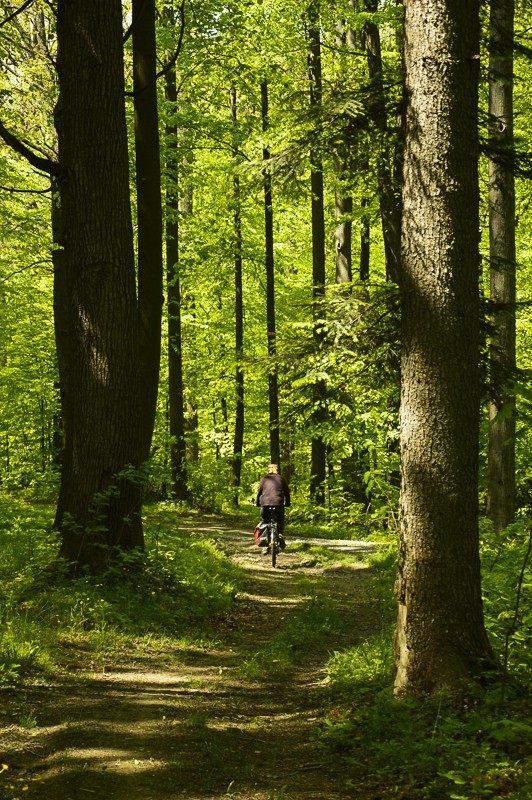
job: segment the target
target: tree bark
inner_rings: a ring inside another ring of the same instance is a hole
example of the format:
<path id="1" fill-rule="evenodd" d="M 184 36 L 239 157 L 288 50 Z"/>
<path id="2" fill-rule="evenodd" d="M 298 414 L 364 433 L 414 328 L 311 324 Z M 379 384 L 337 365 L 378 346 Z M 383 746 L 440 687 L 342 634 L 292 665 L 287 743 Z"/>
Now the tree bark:
<path id="1" fill-rule="evenodd" d="M 335 210 L 336 222 L 334 238 L 335 242 L 336 283 L 350 285 L 352 281 L 352 222 L 353 200 L 350 192 L 346 192 L 345 179 L 349 174 L 352 168 L 349 142 L 342 142 L 334 149 L 334 164 L 336 176 L 335 195 Z M 342 21 L 337 21 L 335 28 L 335 43 L 337 52 L 339 56 L 339 78 L 337 82 L 339 92 L 346 92 L 346 81 L 349 71 L 345 53 L 347 47 L 352 53 L 355 49 L 355 36 L 353 31 L 345 26 Z"/>
<path id="2" fill-rule="evenodd" d="M 165 129 L 166 137 L 166 235 L 165 239 L 168 328 L 168 394 L 170 449 L 171 495 L 174 500 L 185 502 L 189 500 L 189 494 L 186 453 L 184 392 L 182 346 L 180 261 L 179 244 L 179 196 L 178 185 L 179 171 L 178 138 L 179 134 L 176 122 L 168 122 Z M 170 117 L 177 112 L 177 91 L 175 70 L 171 69 L 165 73 L 165 93 L 168 104 Z"/>
<path id="3" fill-rule="evenodd" d="M 133 235 L 129 194 L 129 170 L 124 98 L 122 36 L 122 12 L 120 0 L 59 0 L 57 17 L 59 98 L 55 113 L 60 163 L 64 174 L 59 183 L 64 248 L 56 274 L 55 292 L 59 363 L 63 411 L 65 445 L 56 522 L 63 538 L 59 556 L 98 572 L 117 548 L 129 549 L 142 546 L 139 412 L 138 349 Z"/>
<path id="4" fill-rule="evenodd" d="M 478 431 L 479 391 L 478 361 L 479 341 L 478 318 L 479 275 L 478 226 L 478 140 L 477 119 L 479 47 L 479 12 L 477 0 L 441 0 L 421 3 L 411 0 L 405 2 L 405 50 L 407 106 L 403 232 L 402 331 L 400 553 L 397 587 L 398 608 L 395 645 L 395 689 L 397 693 L 455 689 L 461 680 L 476 676 L 493 657 L 484 628 L 481 597 L 478 531 Z"/>
<path id="5" fill-rule="evenodd" d="M 514 144 L 513 125 L 513 72 L 514 0 L 492 0 L 490 20 L 489 123 L 489 213 L 490 235 L 490 298 L 494 312 L 492 321 L 495 331 L 491 339 L 490 354 L 491 382 L 491 400 L 489 408 L 488 475 L 488 493 L 487 514 L 494 524 L 496 531 L 500 532 L 513 521 L 515 508 L 515 398 L 508 387 L 516 367 L 515 318 L 516 283 L 515 216 L 515 186 L 513 167 Z M 497 419 L 504 408 L 504 415 Z"/>
<path id="6" fill-rule="evenodd" d="M 371 232 L 369 214 L 366 210 L 368 203 L 367 197 L 362 197 L 361 206 L 364 210 L 361 221 L 360 246 L 359 271 L 359 280 L 364 284 L 370 279 L 370 252 Z"/>
<path id="7" fill-rule="evenodd" d="M 335 187 L 335 213 L 337 220 L 335 230 L 336 284 L 351 284 L 352 280 L 352 222 L 351 217 L 353 209 L 353 201 L 351 196 L 344 194 L 341 186 Z M 340 175 L 344 171 L 340 162 L 336 173 Z"/>
<path id="8" fill-rule="evenodd" d="M 395 164 L 397 145 L 393 141 L 388 125 L 384 84 L 382 58 L 379 27 L 373 22 L 369 21 L 364 25 L 364 41 L 366 50 L 372 102 L 369 109 L 369 114 L 378 132 L 377 178 L 385 255 L 386 275 L 388 280 L 398 284 L 400 280 L 401 262 L 401 211 L 400 188 L 397 184 L 397 178 L 401 173 L 400 165 Z M 375 11 L 377 5 L 375 0 L 366 0 L 367 11 Z"/>
<path id="9" fill-rule="evenodd" d="M 280 438 L 278 384 L 276 331 L 274 267 L 274 245 L 272 188 L 268 162 L 270 158 L 269 148 L 265 144 L 263 150 L 264 174 L 265 247 L 266 289 L 267 331 L 268 353 L 270 363 L 268 373 L 269 405 L 270 458 L 272 463 L 280 464 Z M 265 79 L 261 84 L 261 108 L 263 133 L 267 132 L 269 125 L 269 112 L 268 85 Z"/>
<path id="10" fill-rule="evenodd" d="M 318 146 L 312 146 L 310 154 L 311 190 L 312 262 L 314 341 L 317 351 L 322 347 L 325 333 L 323 316 L 326 278 L 325 253 L 324 189 L 322 159 Z M 314 382 L 312 401 L 313 405 L 312 416 L 313 434 L 311 448 L 310 496 L 313 503 L 319 506 L 325 506 L 325 493 L 327 450 L 323 432 L 327 417 L 326 402 L 327 389 L 325 381 L 320 378 Z M 308 61 L 310 96 L 310 108 L 316 114 L 320 114 L 322 95 L 321 46 L 319 25 L 320 19 L 318 1 L 314 0 L 308 9 L 309 25 L 309 46 Z"/>
<path id="11" fill-rule="evenodd" d="M 236 368 L 235 379 L 236 401 L 231 484 L 234 489 L 233 501 L 235 506 L 239 505 L 238 491 L 241 483 L 241 479 L 244 433 L 244 372 L 242 366 L 242 361 L 244 350 L 243 282 L 242 241 L 240 183 L 239 175 L 235 172 L 233 178 L 233 198 L 234 268 L 235 303 L 235 346 Z M 235 130 L 237 121 L 237 103 L 236 88 L 233 83 L 230 90 L 230 105 L 233 123 Z M 236 166 L 237 149 L 235 144 L 233 151 Z"/>
<path id="12" fill-rule="evenodd" d="M 136 171 L 138 246 L 139 363 L 141 395 L 142 461 L 146 461 L 149 457 L 156 413 L 160 366 L 161 324 L 163 293 L 162 233 L 162 216 L 159 136 L 156 76 L 157 69 L 155 29 L 155 0 L 133 0 L 132 8 L 133 20 L 133 61 Z"/>

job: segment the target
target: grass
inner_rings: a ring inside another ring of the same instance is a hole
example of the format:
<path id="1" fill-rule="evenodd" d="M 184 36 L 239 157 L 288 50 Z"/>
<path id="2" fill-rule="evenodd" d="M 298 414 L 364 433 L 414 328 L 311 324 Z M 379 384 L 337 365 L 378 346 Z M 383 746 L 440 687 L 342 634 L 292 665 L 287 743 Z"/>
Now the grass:
<path id="1" fill-rule="evenodd" d="M 329 682 L 323 693 L 323 716 L 317 735 L 322 746 L 336 758 L 347 796 L 374 797 L 392 796 L 401 800 L 527 800 L 532 796 L 530 744 L 532 733 L 529 687 L 532 674 L 532 624 L 530 564 L 525 568 L 529 524 L 521 521 L 496 538 L 488 524 L 482 526 L 483 589 L 487 628 L 494 648 L 507 669 L 506 679 L 483 690 L 473 688 L 459 697 L 447 694 L 397 701 L 390 692 L 393 655 L 393 584 L 396 568 L 394 547 L 382 548 L 370 559 L 374 577 L 365 583 L 366 596 L 357 598 L 357 612 L 376 633 L 351 648 L 331 653 L 327 667 Z M 59 570 L 48 571 L 59 545 L 51 529 L 53 509 L 0 497 L 0 579 L 4 588 L 0 598 L 0 686 L 23 686 L 24 678 L 59 671 L 75 659 L 91 664 L 107 663 L 134 648 L 137 658 L 154 651 L 166 655 L 182 641 L 190 647 L 209 648 L 216 643 L 216 622 L 231 606 L 243 580 L 241 571 L 222 554 L 213 540 L 182 531 L 172 506 L 149 506 L 145 517 L 147 552 L 142 558 L 132 556 L 100 578 L 66 579 Z M 251 680 L 282 676 L 293 665 L 304 664 L 310 653 L 326 650 L 343 627 L 333 603 L 319 583 L 300 587 L 307 600 L 263 648 L 258 648 L 241 666 L 242 675 Z M 17 723 L 30 729 L 37 722 L 34 709 L 21 703 Z M 5 768 L 2 775 L 7 800 L 18 797 L 21 788 Z M 184 722 L 203 740 L 207 721 L 199 714 Z M 309 552 L 324 565 L 329 556 L 325 549 L 311 547 Z M 322 535 L 314 523 L 303 530 L 290 526 L 297 534 Z M 238 798 L 238 792 L 229 786 L 225 798 Z M 209 747 L 216 747 L 216 735 L 210 734 Z M 285 797 L 281 789 L 270 800 Z M 336 564 L 344 558 L 336 552 Z"/>
<path id="2" fill-rule="evenodd" d="M 292 664 L 297 664 L 310 653 L 326 643 L 330 637 L 341 630 L 343 624 L 329 598 L 318 589 L 308 596 L 301 610 L 288 622 L 277 633 L 268 643 L 242 662 L 241 672 L 249 680 L 259 680 L 269 677 L 281 676 L 287 672 Z"/>
<path id="3" fill-rule="evenodd" d="M 137 649 L 157 647 L 170 640 L 207 645 L 215 640 L 216 618 L 231 606 L 243 580 L 241 570 L 230 562 L 210 539 L 181 531 L 171 510 L 165 506 L 149 508 L 145 523 L 146 554 L 129 555 L 97 579 L 87 576 L 72 580 L 54 566 L 59 543 L 51 529 L 53 510 L 51 506 L 33 507 L 6 497 L 0 497 L 0 578 L 3 588 L 0 604 L 0 686 L 13 685 L 28 674 L 45 674 L 70 661 L 74 652 L 89 654 L 91 662 L 106 661 L 133 646 Z"/>

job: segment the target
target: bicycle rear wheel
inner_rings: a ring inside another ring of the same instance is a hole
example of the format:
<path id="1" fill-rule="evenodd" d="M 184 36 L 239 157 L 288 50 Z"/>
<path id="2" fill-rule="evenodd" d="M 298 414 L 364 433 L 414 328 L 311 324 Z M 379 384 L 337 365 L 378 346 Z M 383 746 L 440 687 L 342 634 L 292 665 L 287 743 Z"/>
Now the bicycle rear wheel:
<path id="1" fill-rule="evenodd" d="M 278 530 L 276 521 L 272 521 L 271 528 L 270 542 L 271 552 L 271 560 L 272 566 L 274 569 L 276 565 L 277 555 L 279 551 Z"/>

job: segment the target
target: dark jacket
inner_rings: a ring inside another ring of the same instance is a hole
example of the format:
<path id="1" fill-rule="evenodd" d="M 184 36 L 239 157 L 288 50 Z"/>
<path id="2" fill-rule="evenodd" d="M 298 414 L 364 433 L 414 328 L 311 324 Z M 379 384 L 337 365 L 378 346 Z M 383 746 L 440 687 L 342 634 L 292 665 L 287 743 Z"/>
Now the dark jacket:
<path id="1" fill-rule="evenodd" d="M 257 506 L 290 506 L 290 493 L 288 485 L 283 477 L 278 474 L 267 474 L 262 479 L 259 486 L 256 503 Z"/>

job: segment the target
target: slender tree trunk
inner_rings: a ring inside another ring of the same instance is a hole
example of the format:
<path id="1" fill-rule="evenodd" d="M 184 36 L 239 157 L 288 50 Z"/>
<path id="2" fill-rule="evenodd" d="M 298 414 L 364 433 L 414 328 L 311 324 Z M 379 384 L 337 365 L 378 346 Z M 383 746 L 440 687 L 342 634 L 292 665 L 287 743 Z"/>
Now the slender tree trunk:
<path id="1" fill-rule="evenodd" d="M 515 500 L 515 400 L 508 388 L 516 363 L 515 326 L 516 277 L 515 224 L 515 193 L 513 163 L 514 144 L 513 127 L 513 54 L 514 0 L 491 0 L 490 35 L 489 111 L 490 122 L 489 195 L 491 301 L 494 309 L 493 320 L 495 331 L 491 339 L 490 356 L 492 397 L 489 409 L 488 482 L 488 501 L 487 512 L 498 533 L 514 520 Z M 496 419 L 504 408 L 505 415 Z"/>
<path id="2" fill-rule="evenodd" d="M 313 146 L 310 155 L 311 182 L 312 258 L 314 336 L 315 345 L 318 350 L 322 347 L 325 332 L 323 319 L 326 276 L 325 261 L 325 236 L 323 172 L 321 154 L 317 146 Z M 327 416 L 326 405 L 326 382 L 322 379 L 317 379 L 313 387 L 313 410 L 312 414 L 313 434 L 311 449 L 311 465 L 310 492 L 311 500 L 318 506 L 325 506 L 325 494 L 327 450 L 323 434 Z M 309 27 L 309 50 L 308 57 L 310 100 L 310 108 L 316 115 L 320 114 L 322 95 L 321 48 L 319 25 L 319 7 L 316 0 L 308 7 Z"/>
<path id="3" fill-rule="evenodd" d="M 369 214 L 366 211 L 368 201 L 367 197 L 363 197 L 361 203 L 363 211 L 361 222 L 360 244 L 359 277 L 361 283 L 365 283 L 369 280 L 370 274 L 370 246 L 371 234 Z"/>
<path id="4" fill-rule="evenodd" d="M 191 150 L 183 147 L 185 143 L 183 135 L 177 146 L 186 151 L 180 158 L 180 178 L 182 177 L 179 194 L 179 241 L 186 246 L 187 222 L 193 215 L 193 185 L 189 179 L 189 175 L 192 164 Z M 187 445 L 188 473 L 189 493 L 191 490 L 191 484 L 190 467 L 198 463 L 200 455 L 199 418 L 196 398 L 192 389 L 188 386 L 184 388 L 185 402 L 185 426 Z M 188 314 L 195 318 L 196 314 L 196 302 L 193 291 L 189 289 L 186 309 Z M 193 352 L 196 345 L 193 327 L 189 349 Z"/>
<path id="5" fill-rule="evenodd" d="M 398 284 L 400 279 L 401 251 L 401 213 L 400 190 L 396 178 L 400 171 L 394 168 L 395 159 L 394 152 L 396 146 L 391 140 L 391 132 L 388 128 L 385 92 L 383 78 L 383 69 L 379 28 L 374 22 L 368 21 L 364 27 L 364 36 L 372 98 L 369 113 L 380 137 L 378 144 L 377 178 L 385 254 L 386 274 L 388 280 Z M 366 0 L 367 11 L 375 11 L 377 5 L 375 0 Z"/>
<path id="6" fill-rule="evenodd" d="M 69 310 L 69 300 L 66 294 L 68 285 L 67 278 L 65 252 L 65 234 L 58 181 L 55 177 L 51 179 L 51 202 L 52 256 L 54 275 L 53 304 L 56 353 L 60 372 L 62 372 L 62 366 L 70 363 L 72 359 L 70 348 L 72 341 L 73 332 L 70 327 L 71 321 Z M 59 407 L 54 427 L 55 453 L 54 461 L 58 466 L 62 464 L 64 447 L 62 409 L 64 408 L 65 400 L 61 384 L 59 380 L 55 386 L 59 391 Z M 62 506 L 60 497 L 59 506 Z"/>
<path id="7" fill-rule="evenodd" d="M 335 195 L 335 214 L 337 221 L 335 228 L 335 246 L 336 284 L 352 284 L 352 222 L 353 200 L 350 192 L 346 192 L 345 179 L 351 171 L 350 147 L 348 142 L 343 142 L 334 150 L 334 163 L 336 176 Z M 355 48 L 355 39 L 354 32 L 345 26 L 344 22 L 338 21 L 335 27 L 335 42 L 339 60 L 339 77 L 337 84 L 339 92 L 346 92 L 346 76 L 351 73 L 349 66 L 346 62 L 345 48 L 353 52 Z"/>
<path id="8" fill-rule="evenodd" d="M 179 244 L 179 210 L 178 187 L 179 158 L 178 151 L 178 129 L 175 121 L 166 124 L 166 267 L 168 330 L 168 396 L 169 416 L 171 491 L 173 499 L 186 502 L 189 498 L 186 453 L 184 388 L 183 375 L 181 313 L 181 294 Z M 171 116 L 177 112 L 177 101 L 176 72 L 172 69 L 165 74 L 165 92 Z"/>
<path id="9" fill-rule="evenodd" d="M 63 255 L 56 258 L 55 300 L 65 443 L 56 525 L 62 534 L 61 557 L 98 572 L 117 548 L 129 549 L 143 545 L 141 516 L 141 483 L 138 472 L 141 456 L 135 270 L 129 188 L 129 170 L 124 98 L 122 35 L 122 10 L 120 0 L 59 0 L 57 17 L 59 98 L 55 114 L 60 162 L 65 174 L 59 182 Z"/>
<path id="10" fill-rule="evenodd" d="M 264 174 L 265 243 L 266 290 L 267 330 L 268 354 L 270 363 L 268 375 L 269 401 L 270 456 L 272 463 L 280 464 L 280 439 L 279 416 L 278 379 L 276 359 L 277 353 L 276 334 L 275 296 L 274 273 L 274 244 L 272 190 L 271 179 L 268 163 L 270 156 L 269 148 L 265 144 L 263 148 Z M 268 84 L 265 79 L 261 84 L 261 102 L 262 126 L 264 134 L 268 130 L 269 118 Z"/>
<path id="11" fill-rule="evenodd" d="M 244 434 L 244 372 L 242 366 L 242 361 L 244 349 L 243 304 L 243 290 L 242 281 L 243 277 L 242 250 L 241 206 L 240 191 L 240 180 L 239 176 L 235 171 L 233 179 L 233 201 L 234 205 L 233 218 L 234 244 L 234 274 L 235 296 L 235 345 L 236 367 L 235 381 L 236 395 L 235 421 L 232 468 L 232 485 L 234 489 L 234 504 L 238 507 L 238 492 L 241 482 L 241 476 Z M 233 123 L 235 130 L 237 121 L 237 105 L 236 88 L 233 83 L 230 90 L 230 105 Z M 235 144 L 233 154 L 236 166 L 237 149 Z"/>
<path id="12" fill-rule="evenodd" d="M 396 664 L 395 687 L 397 693 L 456 689 L 460 681 L 477 675 L 493 658 L 484 628 L 481 596 L 478 530 L 478 425 L 479 391 L 478 362 L 479 342 L 478 319 L 479 274 L 478 225 L 478 134 L 477 121 L 479 54 L 479 10 L 477 0 L 441 0 L 421 3 L 405 0 L 405 32 L 406 87 L 408 96 L 403 225 L 402 332 L 402 374 L 400 431 L 401 455 L 400 556 L 397 586 Z"/>
<path id="13" fill-rule="evenodd" d="M 155 0 L 133 0 L 133 60 L 137 209 L 138 241 L 138 301 L 139 323 L 139 366 L 141 394 L 142 460 L 148 460 L 155 421 L 159 378 L 163 289 L 161 180 L 156 75 Z"/>
<path id="14" fill-rule="evenodd" d="M 351 284 L 352 280 L 352 222 L 351 217 L 353 209 L 353 201 L 351 195 L 345 195 L 340 186 L 335 187 L 335 213 L 337 220 L 335 231 L 336 278 L 336 284 Z M 337 174 L 343 171 L 340 165 Z"/>

